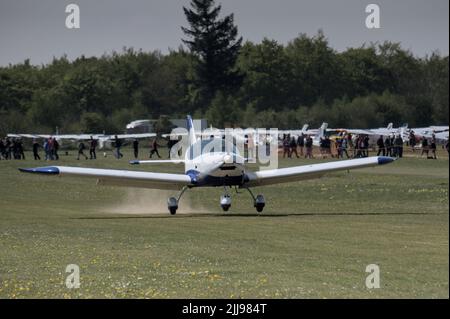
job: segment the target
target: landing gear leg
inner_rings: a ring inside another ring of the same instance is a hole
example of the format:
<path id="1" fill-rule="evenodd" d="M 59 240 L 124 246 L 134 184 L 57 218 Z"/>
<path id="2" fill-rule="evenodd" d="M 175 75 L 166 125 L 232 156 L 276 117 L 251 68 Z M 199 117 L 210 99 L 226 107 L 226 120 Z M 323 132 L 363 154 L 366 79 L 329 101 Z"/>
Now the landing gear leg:
<path id="1" fill-rule="evenodd" d="M 188 188 L 187 186 L 184 186 L 180 192 L 177 197 L 170 197 L 168 200 L 168 209 L 171 215 L 175 215 L 178 208 L 178 204 L 181 198 L 184 193 Z"/>
<path id="2" fill-rule="evenodd" d="M 227 212 L 231 206 L 231 196 L 228 191 L 226 186 L 224 186 L 225 194 L 220 197 L 220 204 L 223 210 L 223 211 Z"/>
<path id="3" fill-rule="evenodd" d="M 265 206 L 265 200 L 263 195 L 260 195 L 260 194 L 255 197 L 251 190 L 248 188 L 246 188 L 252 197 L 254 201 L 254 207 L 256 208 L 257 212 L 262 212 Z"/>

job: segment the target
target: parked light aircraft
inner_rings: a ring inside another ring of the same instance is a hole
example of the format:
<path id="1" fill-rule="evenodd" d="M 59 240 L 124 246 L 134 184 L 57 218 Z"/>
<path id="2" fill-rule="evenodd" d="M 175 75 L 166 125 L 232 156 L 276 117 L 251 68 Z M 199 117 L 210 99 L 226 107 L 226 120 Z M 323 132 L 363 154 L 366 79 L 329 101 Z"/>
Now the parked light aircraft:
<path id="1" fill-rule="evenodd" d="M 108 143 L 112 142 L 115 138 L 117 136 L 118 139 L 125 140 L 130 140 L 148 138 L 155 137 L 158 135 L 155 133 L 140 133 L 138 134 L 121 134 L 115 135 L 95 134 L 65 134 L 61 135 L 39 134 L 8 134 L 7 136 L 11 138 L 21 138 L 38 139 L 42 139 L 55 138 L 58 142 L 69 141 L 79 141 L 84 140 L 86 141 L 92 138 L 99 141 L 99 145 L 100 149 L 104 148 Z"/>
<path id="2" fill-rule="evenodd" d="M 426 137 L 424 138 L 430 139 L 435 138 L 437 142 L 441 143 L 441 144 L 446 142 L 449 138 L 449 126 L 431 126 L 429 127 L 417 128 L 413 128 L 407 132 L 407 134 L 412 133 L 414 134 L 416 138 L 416 142 L 419 142 L 421 138 Z"/>
<path id="3" fill-rule="evenodd" d="M 279 132 L 279 136 L 280 138 L 286 135 L 297 138 L 303 134 L 306 138 L 306 136 L 310 136 L 312 138 L 313 142 L 313 146 L 319 147 L 321 143 L 321 139 L 325 137 L 326 133 L 328 130 L 328 123 L 324 122 L 325 123 L 322 123 L 321 127 L 317 129 L 308 129 L 310 125 L 306 124 L 304 125 L 301 130 L 280 130 Z M 280 141 L 280 146 L 282 145 L 282 141 Z"/>
<path id="4" fill-rule="evenodd" d="M 318 178 L 329 172 L 381 165 L 395 161 L 389 157 L 372 157 L 299 166 L 277 169 L 251 171 L 245 167 L 245 160 L 239 153 L 234 145 L 226 145 L 226 139 L 220 139 L 202 140 L 196 137 L 192 120 L 188 115 L 187 120 L 189 146 L 186 151 L 184 159 L 185 169 L 185 174 L 176 174 L 121 170 L 73 167 L 55 166 L 19 169 L 21 172 L 65 176 L 78 176 L 96 178 L 101 185 L 114 185 L 155 189 L 179 190 L 178 196 L 168 198 L 168 209 L 172 215 L 176 213 L 181 196 L 188 189 L 198 187 L 224 187 L 224 193 L 220 199 L 220 205 L 225 212 L 231 207 L 231 196 L 229 190 L 233 187 L 246 189 L 252 197 L 254 206 L 258 212 L 262 212 L 266 202 L 263 195 L 254 196 L 251 187 L 262 186 Z M 169 160 L 165 161 L 132 161 L 131 164 L 154 163 L 159 163 L 163 162 L 172 163 L 180 161 Z M 222 148 L 212 151 L 217 145 Z"/>

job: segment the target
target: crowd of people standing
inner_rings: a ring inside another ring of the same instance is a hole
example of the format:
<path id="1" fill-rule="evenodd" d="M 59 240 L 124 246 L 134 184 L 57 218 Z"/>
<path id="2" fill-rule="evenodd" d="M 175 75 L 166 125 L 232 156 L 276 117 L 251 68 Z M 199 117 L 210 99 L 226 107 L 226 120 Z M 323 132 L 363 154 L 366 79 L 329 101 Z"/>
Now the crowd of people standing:
<path id="1" fill-rule="evenodd" d="M 341 132 L 338 136 L 331 138 L 328 136 L 321 137 L 318 141 L 318 147 L 321 158 L 333 157 L 334 158 L 359 158 L 368 157 L 371 146 L 369 136 L 364 134 L 356 135 L 344 132 Z M 314 142 L 312 136 L 303 134 L 297 137 L 285 134 L 281 141 L 283 158 L 291 158 L 295 157 L 314 158 L 313 151 Z M 403 157 L 404 147 L 404 141 L 401 135 L 396 135 L 384 136 L 380 135 L 376 141 L 376 156 Z M 35 160 L 41 160 L 40 149 L 44 151 L 44 160 L 59 160 L 59 154 L 58 153 L 60 146 L 55 137 L 50 137 L 42 140 L 42 145 L 37 139 L 33 139 L 32 144 L 32 152 Z M 25 160 L 25 155 L 24 148 L 22 140 L 18 138 L 11 138 L 7 137 L 0 140 L 0 160 L 20 159 Z M 422 137 L 418 140 L 414 134 L 414 132 L 410 132 L 406 144 L 410 146 L 413 153 L 417 148 L 421 149 L 421 155 L 431 159 L 437 159 L 437 143 L 434 133 L 431 139 Z M 89 159 L 93 160 L 97 159 L 98 140 L 91 137 L 87 142 L 82 140 L 78 142 L 78 146 L 77 161 L 81 158 Z M 121 150 L 123 143 L 121 139 L 115 136 L 113 143 L 113 155 L 118 159 L 123 157 Z M 161 157 L 158 151 L 159 146 L 156 137 L 149 142 L 149 159 L 154 155 L 161 159 Z M 139 140 L 135 139 L 132 143 L 133 153 L 135 159 L 139 158 Z M 449 143 L 447 139 L 445 148 L 449 153 Z M 169 141 L 167 145 L 170 153 L 170 147 L 174 144 Z M 89 156 L 85 154 L 85 150 L 89 150 Z"/>
<path id="2" fill-rule="evenodd" d="M 377 156 L 386 156 L 399 158 L 403 157 L 405 141 L 400 134 L 392 134 L 388 136 L 381 135 L 371 143 L 369 135 L 365 134 L 353 134 L 342 132 L 340 134 L 331 138 L 327 135 L 318 139 L 319 153 L 322 159 L 329 156 L 335 158 L 359 158 L 368 157 L 371 149 L 375 150 Z M 310 158 L 314 158 L 313 153 L 313 140 L 311 136 L 302 134 L 296 138 L 285 133 L 281 140 L 283 158 L 301 157 Z M 418 143 L 413 131 L 405 143 L 411 147 L 411 149 L 414 153 L 419 143 L 422 151 L 422 156 L 426 155 L 429 158 L 436 159 L 437 142 L 433 133 L 431 140 L 423 136 Z M 445 148 L 449 152 L 449 144 L 447 140 Z"/>
<path id="3" fill-rule="evenodd" d="M 8 138 L 2 139 L 0 139 L 0 159 L 8 160 L 11 159 L 25 159 L 25 157 L 23 145 L 22 141 L 19 139 L 11 139 L 7 137 Z"/>

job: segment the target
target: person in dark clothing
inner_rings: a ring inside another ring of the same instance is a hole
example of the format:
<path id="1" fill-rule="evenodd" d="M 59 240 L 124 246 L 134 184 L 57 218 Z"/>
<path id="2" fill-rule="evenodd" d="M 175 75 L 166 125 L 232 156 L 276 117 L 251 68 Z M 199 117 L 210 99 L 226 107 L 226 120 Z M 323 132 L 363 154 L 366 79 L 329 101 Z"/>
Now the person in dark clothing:
<path id="1" fill-rule="evenodd" d="M 153 154 L 154 154 L 157 153 L 155 154 L 159 157 L 157 158 L 161 158 L 161 157 L 158 151 L 158 147 L 161 146 L 157 143 L 157 139 L 155 138 L 152 143 L 152 148 L 151 148 L 149 157 L 152 158 Z"/>
<path id="2" fill-rule="evenodd" d="M 411 147 L 411 151 L 414 152 L 415 152 L 416 141 L 416 137 L 415 136 L 414 131 L 411 131 L 409 135 L 409 146 Z"/>
<path id="3" fill-rule="evenodd" d="M 91 135 L 90 140 L 89 149 L 90 159 L 96 159 L 96 154 L 97 140 L 95 140 Z"/>
<path id="4" fill-rule="evenodd" d="M 378 140 L 377 139 L 377 143 L 378 149 L 377 156 L 380 156 L 382 153 L 382 156 L 385 156 L 386 154 L 385 146 L 384 143 L 383 136 L 380 136 Z"/>
<path id="5" fill-rule="evenodd" d="M 11 143 L 10 150 L 11 157 L 9 158 L 13 159 L 17 159 L 17 146 L 16 141 L 14 138 Z"/>
<path id="6" fill-rule="evenodd" d="M 436 142 L 435 136 L 433 133 L 430 145 L 430 150 L 431 148 L 432 157 L 430 158 L 437 159 L 436 152 L 437 147 Z"/>
<path id="7" fill-rule="evenodd" d="M 49 138 L 48 139 L 48 150 L 49 158 L 50 160 L 54 160 L 55 159 L 54 154 L 54 141 L 51 137 Z"/>
<path id="8" fill-rule="evenodd" d="M 33 152 L 34 160 L 41 160 L 41 159 L 38 152 L 39 150 L 40 144 L 35 140 L 33 140 L 33 143 L 32 148 Z"/>
<path id="9" fill-rule="evenodd" d="M 291 158 L 294 153 L 295 153 L 296 157 L 299 158 L 299 156 L 297 150 L 297 143 L 294 136 L 293 138 L 292 136 L 290 143 L 290 156 Z"/>
<path id="10" fill-rule="evenodd" d="M 425 136 L 424 138 L 423 136 L 421 143 L 422 149 L 421 155 L 422 157 L 425 153 L 427 157 L 428 159 L 429 154 L 429 150 L 428 141 Z"/>
<path id="11" fill-rule="evenodd" d="M 365 135 L 363 139 L 363 153 L 364 157 L 368 157 L 369 155 L 369 143 L 370 139 L 368 135 Z"/>
<path id="12" fill-rule="evenodd" d="M 84 143 L 82 140 L 79 144 L 78 149 L 78 153 L 77 160 L 81 159 L 80 158 L 80 155 L 84 156 L 87 161 L 88 159 L 88 158 L 84 153 L 85 148 L 86 148 Z"/>
<path id="13" fill-rule="evenodd" d="M 16 142 L 17 154 L 17 159 L 20 159 L 25 160 L 25 156 L 24 151 L 23 144 L 21 140 L 19 140 Z"/>
<path id="14" fill-rule="evenodd" d="M 395 155 L 398 158 L 402 158 L 403 152 L 403 140 L 401 136 L 402 135 L 397 135 L 397 136 L 394 141 Z"/>
<path id="15" fill-rule="evenodd" d="M 393 157 L 397 157 L 396 150 L 397 152 L 397 150 L 395 146 L 395 137 L 393 134 L 390 139 L 391 151 L 391 156 Z"/>
<path id="16" fill-rule="evenodd" d="M 121 145 L 122 147 L 122 142 L 118 137 L 116 134 L 115 138 L 115 142 L 116 154 L 115 154 L 117 159 L 119 159 L 123 157 L 123 155 L 120 151 Z"/>
<path id="17" fill-rule="evenodd" d="M 322 158 L 326 157 L 325 156 L 325 139 L 321 137 L 320 136 L 319 143 L 319 151 L 321 155 Z"/>
<path id="18" fill-rule="evenodd" d="M 385 144 L 384 142 L 386 153 L 385 155 L 388 156 L 392 156 L 392 152 L 391 141 L 390 137 L 387 137 L 385 140 Z"/>
<path id="19" fill-rule="evenodd" d="M 305 144 L 305 137 L 303 133 L 298 137 L 297 142 L 297 144 L 300 150 L 300 156 L 303 156 L 304 155 L 304 151 L 303 151 Z"/>
<path id="20" fill-rule="evenodd" d="M 313 139 L 308 135 L 305 141 L 305 145 L 306 151 L 305 158 L 314 158 L 313 155 Z"/>
<path id="21" fill-rule="evenodd" d="M 10 139 L 8 138 L 6 138 L 5 145 L 5 159 L 11 159 L 12 157 L 12 143 Z"/>
<path id="22" fill-rule="evenodd" d="M 289 137 L 285 136 L 283 140 L 283 158 L 287 157 L 286 156 L 286 154 L 289 159 L 290 155 L 290 142 Z"/>
<path id="23" fill-rule="evenodd" d="M 355 157 L 357 158 L 361 158 L 362 156 L 362 149 L 363 147 L 362 136 L 359 135 L 356 140 L 355 145 Z"/>
<path id="24" fill-rule="evenodd" d="M 135 159 L 138 159 L 139 147 L 139 143 L 138 139 L 135 139 L 133 142 L 133 147 L 134 155 Z"/>
<path id="25" fill-rule="evenodd" d="M 53 156 L 55 160 L 59 160 L 58 149 L 59 151 L 59 144 L 57 140 L 55 139 L 57 138 L 53 138 Z"/>

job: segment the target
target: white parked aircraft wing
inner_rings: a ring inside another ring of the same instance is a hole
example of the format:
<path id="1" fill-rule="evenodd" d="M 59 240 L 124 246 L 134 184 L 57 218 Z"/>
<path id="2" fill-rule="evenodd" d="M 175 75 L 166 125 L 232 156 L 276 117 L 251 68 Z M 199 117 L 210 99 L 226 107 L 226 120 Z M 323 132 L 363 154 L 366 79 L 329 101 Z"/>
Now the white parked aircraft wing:
<path id="1" fill-rule="evenodd" d="M 137 134 L 119 134 L 116 136 L 120 139 L 135 139 L 148 138 L 155 137 L 158 135 L 155 133 L 139 133 Z M 110 136 L 105 136 L 105 139 L 112 140 L 114 140 L 116 135 L 108 135 Z"/>
<path id="2" fill-rule="evenodd" d="M 45 167 L 25 169 L 19 169 L 21 172 L 52 175 L 85 177 L 96 178 L 99 185 L 109 185 L 133 187 L 156 189 L 178 190 L 191 183 L 191 179 L 189 176 L 182 174 L 176 174 L 160 173 L 133 171 L 123 170 L 101 169 L 74 167 L 54 166 L 48 166 L 50 167 Z"/>
<path id="3" fill-rule="evenodd" d="M 246 174 L 250 180 L 245 185 L 250 187 L 255 186 L 262 186 L 281 183 L 291 182 L 322 177 L 326 173 L 342 170 L 346 170 L 358 168 L 387 164 L 395 160 L 390 157 L 369 157 L 366 158 L 347 160 L 316 164 L 307 165 L 271 170 L 264 170 Z"/>

